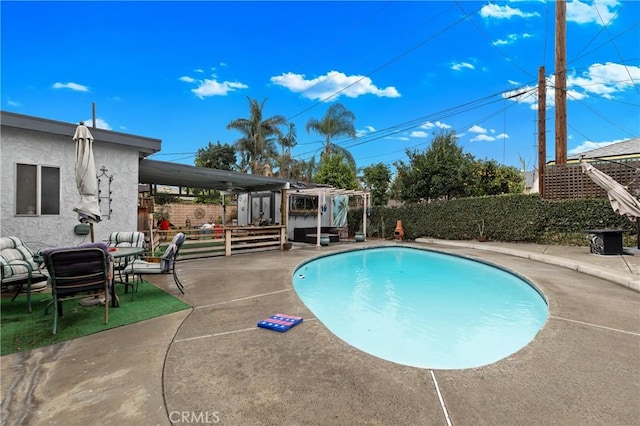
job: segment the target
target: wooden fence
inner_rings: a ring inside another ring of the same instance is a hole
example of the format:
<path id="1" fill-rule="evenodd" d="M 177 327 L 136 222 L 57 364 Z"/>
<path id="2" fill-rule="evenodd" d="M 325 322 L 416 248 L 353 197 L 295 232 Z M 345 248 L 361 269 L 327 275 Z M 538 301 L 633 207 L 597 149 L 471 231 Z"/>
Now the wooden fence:
<path id="1" fill-rule="evenodd" d="M 545 166 L 543 198 L 550 199 L 569 199 L 595 197 L 607 197 L 606 192 L 592 181 L 590 177 L 582 172 L 582 166 L 578 163 L 562 165 L 549 165 Z M 640 195 L 640 159 L 630 159 L 628 160 L 589 162 L 595 167 L 610 176 L 622 185 L 627 186 L 630 193 L 636 196 Z"/>
<path id="2" fill-rule="evenodd" d="M 287 242 L 286 227 L 277 225 L 271 226 L 229 226 L 225 227 L 219 226 L 209 229 L 194 228 L 188 229 L 154 230 L 154 239 L 159 247 L 166 248 L 176 233 L 181 232 L 185 233 L 187 238 L 179 252 L 178 260 L 190 259 L 215 256 L 230 256 L 234 254 L 270 250 L 282 250 Z"/>

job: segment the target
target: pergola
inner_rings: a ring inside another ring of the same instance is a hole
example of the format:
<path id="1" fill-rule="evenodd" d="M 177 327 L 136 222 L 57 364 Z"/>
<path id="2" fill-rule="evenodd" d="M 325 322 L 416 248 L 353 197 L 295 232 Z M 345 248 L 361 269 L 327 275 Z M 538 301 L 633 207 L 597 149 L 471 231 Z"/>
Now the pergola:
<path id="1" fill-rule="evenodd" d="M 367 210 L 370 206 L 370 191 L 352 190 L 338 189 L 330 187 L 325 187 L 319 186 L 319 187 L 299 189 L 294 189 L 288 192 L 288 196 L 295 195 L 306 195 L 317 196 L 318 198 L 317 220 L 316 245 L 320 247 L 321 229 L 321 221 L 322 205 L 325 204 L 327 197 L 338 195 L 357 196 L 362 197 L 363 205 L 363 233 L 366 239 L 366 220 Z"/>

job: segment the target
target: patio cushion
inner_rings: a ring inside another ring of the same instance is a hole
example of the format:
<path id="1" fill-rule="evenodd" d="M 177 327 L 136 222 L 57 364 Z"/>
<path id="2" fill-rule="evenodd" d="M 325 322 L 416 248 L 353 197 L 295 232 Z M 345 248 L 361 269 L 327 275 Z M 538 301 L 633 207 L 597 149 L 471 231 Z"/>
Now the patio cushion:
<path id="1" fill-rule="evenodd" d="M 109 241 L 108 243 L 110 247 L 144 247 L 144 239 L 145 241 L 144 233 L 140 232 L 112 232 L 109 237 Z"/>
<path id="2" fill-rule="evenodd" d="M 152 262 L 136 259 L 129 263 L 124 269 L 124 273 L 128 275 L 162 274 L 172 273 L 176 284 L 181 293 L 184 293 L 183 287 L 177 275 L 177 272 L 175 266 L 177 256 L 180 249 L 186 238 L 185 233 L 176 234 L 163 255 L 160 259 L 160 263 Z"/>
<path id="3" fill-rule="evenodd" d="M 32 291 L 41 291 L 47 288 L 47 283 L 48 275 L 40 272 L 37 264 L 33 259 L 34 254 L 30 248 L 18 237 L 0 237 L 0 283 L 2 288 L 16 292 L 12 300 L 15 300 L 19 293 L 27 293 L 27 309 L 31 313 L 31 299 L 30 295 Z"/>

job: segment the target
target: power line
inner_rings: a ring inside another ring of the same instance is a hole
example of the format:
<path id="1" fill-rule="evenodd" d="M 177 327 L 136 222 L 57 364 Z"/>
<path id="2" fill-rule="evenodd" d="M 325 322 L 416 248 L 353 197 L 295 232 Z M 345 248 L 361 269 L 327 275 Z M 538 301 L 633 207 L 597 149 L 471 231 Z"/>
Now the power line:
<path id="1" fill-rule="evenodd" d="M 625 63 L 621 53 L 613 39 L 611 38 L 609 33 L 607 29 L 608 23 L 604 26 L 605 34 L 608 36 L 613 46 L 621 61 L 621 62 Z M 640 90 L 636 84 L 627 66 L 623 66 L 633 84 L 634 87 L 640 95 Z M 594 3 L 594 7 L 601 21 L 604 23 L 603 21 L 596 3 Z M 614 19 L 612 18 L 609 22 L 610 22 Z"/>
<path id="2" fill-rule="evenodd" d="M 288 121 L 301 115 L 345 91 L 351 87 L 359 83 L 366 78 L 370 77 L 374 74 L 417 50 L 434 39 L 443 34 L 462 22 L 467 19 L 468 16 L 464 16 L 433 35 L 428 37 L 409 49 L 397 56 L 381 65 L 354 82 L 348 85 L 328 96 L 324 98 L 307 108 L 287 118 Z M 438 16 L 449 10 L 447 9 L 438 15 Z M 481 9 L 477 9 L 475 13 Z"/>
<path id="3" fill-rule="evenodd" d="M 640 22 L 637 22 L 636 24 L 628 28 L 622 32 L 613 37 L 610 37 L 610 40 L 599 45 L 593 49 L 581 55 L 577 56 L 567 63 L 567 65 L 568 65 L 577 61 L 603 47 L 607 46 L 610 42 L 611 41 L 616 39 L 639 26 L 640 26 Z"/>
<path id="4" fill-rule="evenodd" d="M 479 27 L 479 26 L 471 16 L 472 15 L 468 15 L 469 19 L 477 30 L 502 57 L 509 63 L 522 72 L 530 77 L 535 77 L 525 69 L 512 61 L 512 59 L 493 43 L 487 33 Z M 462 6 L 456 1 L 455 3 L 462 12 L 466 14 L 466 12 Z M 473 13 L 474 15 L 477 11 Z"/>

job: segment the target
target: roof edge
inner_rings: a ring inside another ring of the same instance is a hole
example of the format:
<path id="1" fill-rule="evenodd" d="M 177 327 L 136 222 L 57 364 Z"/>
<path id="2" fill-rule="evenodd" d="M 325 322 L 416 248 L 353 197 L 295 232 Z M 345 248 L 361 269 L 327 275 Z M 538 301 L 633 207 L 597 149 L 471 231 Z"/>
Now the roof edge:
<path id="1" fill-rule="evenodd" d="M 73 137 L 77 124 L 63 122 L 31 116 L 4 111 L 0 111 L 0 125 L 4 127 L 9 127 L 27 130 L 42 132 L 64 136 Z M 127 146 L 137 148 L 142 156 L 150 155 L 159 152 L 161 148 L 162 140 L 160 139 L 139 136 L 102 129 L 88 126 L 93 136 L 95 141 Z"/>

